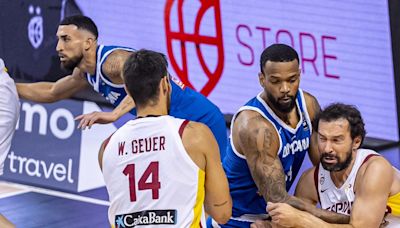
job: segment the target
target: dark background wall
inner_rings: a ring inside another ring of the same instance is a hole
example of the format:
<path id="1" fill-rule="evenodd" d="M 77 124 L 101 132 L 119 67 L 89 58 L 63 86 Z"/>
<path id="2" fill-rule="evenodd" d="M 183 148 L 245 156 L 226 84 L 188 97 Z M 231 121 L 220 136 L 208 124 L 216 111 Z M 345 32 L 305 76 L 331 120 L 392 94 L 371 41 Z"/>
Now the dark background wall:
<path id="1" fill-rule="evenodd" d="M 70 73 L 60 68 L 60 64 L 56 49 L 57 42 L 56 33 L 59 22 L 65 17 L 82 13 L 74 0 L 0 0 L 0 7 L 1 11 L 0 18 L 0 56 L 4 61 L 8 69 L 11 76 L 18 82 L 55 81 Z M 102 97 L 90 90 L 76 94 L 75 98 L 82 99 L 87 99 L 108 104 Z"/>

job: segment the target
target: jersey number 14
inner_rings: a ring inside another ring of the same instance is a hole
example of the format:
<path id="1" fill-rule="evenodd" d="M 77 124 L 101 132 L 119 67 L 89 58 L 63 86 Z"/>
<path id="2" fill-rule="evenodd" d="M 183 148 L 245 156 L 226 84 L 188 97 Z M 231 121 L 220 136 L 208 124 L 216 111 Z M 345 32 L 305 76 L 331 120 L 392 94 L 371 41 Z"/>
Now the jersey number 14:
<path id="1" fill-rule="evenodd" d="M 138 182 L 138 190 L 151 190 L 152 192 L 152 199 L 158 199 L 159 197 L 159 190 L 161 187 L 161 185 L 159 181 L 159 162 L 151 162 L 144 172 L 140 178 Z M 135 202 L 137 198 L 136 197 L 136 191 L 135 168 L 135 164 L 128 164 L 123 171 L 123 175 L 124 173 L 129 179 L 130 200 L 131 202 Z M 148 180 L 150 175 L 151 175 L 151 181 L 146 181 Z"/>

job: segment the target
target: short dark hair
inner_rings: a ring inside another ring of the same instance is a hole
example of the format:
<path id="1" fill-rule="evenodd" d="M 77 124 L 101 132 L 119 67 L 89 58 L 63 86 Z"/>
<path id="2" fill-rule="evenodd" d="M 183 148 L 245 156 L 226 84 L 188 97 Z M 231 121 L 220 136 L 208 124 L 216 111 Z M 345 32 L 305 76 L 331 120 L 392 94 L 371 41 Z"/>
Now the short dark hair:
<path id="1" fill-rule="evenodd" d="M 127 90 L 134 100 L 137 107 L 142 107 L 148 105 L 152 105 L 151 101 L 152 102 L 158 99 L 159 95 L 159 84 L 162 78 L 168 74 L 167 69 L 168 65 L 167 60 L 164 54 L 149 50 L 142 49 L 132 53 L 127 60 L 124 65 L 123 70 L 123 76 L 124 80 Z"/>
<path id="2" fill-rule="evenodd" d="M 341 103 L 333 103 L 328 106 L 317 115 L 314 121 L 313 125 L 315 130 L 318 131 L 319 120 L 330 122 L 343 118 L 349 122 L 351 137 L 353 139 L 358 136 L 361 136 L 361 143 L 363 142 L 366 134 L 365 125 L 360 112 L 356 107 L 352 105 L 348 105 Z"/>
<path id="3" fill-rule="evenodd" d="M 260 59 L 260 69 L 262 73 L 264 73 L 263 68 L 264 67 L 266 62 L 268 61 L 277 62 L 290 62 L 296 59 L 299 63 L 299 60 L 298 53 L 291 47 L 285 44 L 273 44 L 266 48 L 262 53 Z"/>
<path id="4" fill-rule="evenodd" d="M 91 18 L 81 15 L 75 15 L 73 16 L 66 17 L 58 24 L 61 25 L 75 25 L 80 29 L 86 30 L 93 34 L 97 40 L 98 36 L 98 30 L 96 25 Z"/>

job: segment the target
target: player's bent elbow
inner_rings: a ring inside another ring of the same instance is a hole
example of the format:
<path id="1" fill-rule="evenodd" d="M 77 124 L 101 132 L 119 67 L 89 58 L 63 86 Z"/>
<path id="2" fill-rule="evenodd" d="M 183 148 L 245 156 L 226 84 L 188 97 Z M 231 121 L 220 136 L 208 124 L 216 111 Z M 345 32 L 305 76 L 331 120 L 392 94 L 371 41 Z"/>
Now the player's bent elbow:
<path id="1" fill-rule="evenodd" d="M 230 199 L 224 206 L 216 210 L 215 209 L 209 213 L 212 218 L 219 224 L 224 224 L 228 222 L 232 215 L 232 202 Z"/>
<path id="2" fill-rule="evenodd" d="M 46 100 L 42 102 L 47 103 L 51 103 L 59 101 L 65 99 L 72 97 L 66 94 L 60 93 L 56 93 L 52 91 L 48 91 L 50 92 L 45 93 L 43 97 L 44 100 Z"/>
<path id="3" fill-rule="evenodd" d="M 227 210 L 222 213 L 218 213 L 218 214 L 211 217 L 219 224 L 226 224 L 229 220 L 231 218 L 232 210 L 230 209 L 229 211 Z"/>

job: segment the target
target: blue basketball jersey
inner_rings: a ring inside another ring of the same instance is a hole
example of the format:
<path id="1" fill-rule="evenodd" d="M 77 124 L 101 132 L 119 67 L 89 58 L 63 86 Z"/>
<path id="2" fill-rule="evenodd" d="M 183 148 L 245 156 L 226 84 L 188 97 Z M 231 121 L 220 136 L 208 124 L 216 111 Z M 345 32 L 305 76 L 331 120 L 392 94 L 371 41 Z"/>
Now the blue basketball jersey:
<path id="1" fill-rule="evenodd" d="M 227 138 L 225 122 L 223 115 L 219 108 L 201 94 L 185 86 L 183 83 L 176 79 L 171 77 L 171 86 L 172 90 L 171 95 L 169 115 L 179 118 L 204 123 L 211 129 L 218 143 L 221 155 L 221 159 L 223 158 L 226 150 Z M 99 45 L 97 49 L 96 58 L 96 70 L 94 75 L 86 74 L 87 80 L 91 86 L 114 106 L 117 107 L 127 94 L 123 84 L 115 84 L 102 72 L 102 66 L 109 54 L 116 50 L 136 51 L 135 49 L 117 46 L 109 46 Z M 136 116 L 136 109 L 132 109 L 130 113 Z"/>
<path id="2" fill-rule="evenodd" d="M 103 64 L 107 58 L 113 51 L 118 50 L 134 51 L 134 49 L 130 48 L 115 46 L 108 46 L 100 45 L 97 47 L 96 58 L 96 65 L 95 74 L 93 75 L 86 73 L 86 79 L 96 92 L 100 93 L 104 97 L 115 107 L 119 105 L 121 101 L 125 98 L 126 92 L 123 84 L 114 84 L 108 77 L 108 76 L 103 73 L 102 68 Z"/>
<path id="3" fill-rule="evenodd" d="M 283 167 L 286 179 L 286 189 L 288 192 L 296 177 L 301 166 L 306 153 L 308 152 L 312 130 L 311 123 L 307 110 L 303 92 L 299 89 L 296 99 L 296 107 L 300 117 L 299 121 L 295 129 L 289 126 L 276 116 L 272 110 L 260 96 L 261 93 L 252 99 L 236 113 L 232 121 L 232 126 L 238 113 L 244 110 L 253 110 L 260 114 L 274 126 L 279 138 L 279 148 L 278 155 Z M 264 219 L 267 217 L 266 212 L 266 203 L 262 195 L 259 194 L 257 187 L 252 178 L 245 156 L 238 153 L 233 144 L 230 136 L 230 142 L 228 145 L 226 155 L 223 161 L 223 166 L 229 181 L 230 192 L 232 197 L 233 203 L 232 219 L 224 227 L 231 227 L 236 226 L 239 221 L 244 223 L 240 226 L 247 227 L 256 219 Z"/>

